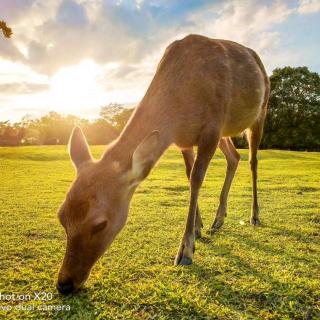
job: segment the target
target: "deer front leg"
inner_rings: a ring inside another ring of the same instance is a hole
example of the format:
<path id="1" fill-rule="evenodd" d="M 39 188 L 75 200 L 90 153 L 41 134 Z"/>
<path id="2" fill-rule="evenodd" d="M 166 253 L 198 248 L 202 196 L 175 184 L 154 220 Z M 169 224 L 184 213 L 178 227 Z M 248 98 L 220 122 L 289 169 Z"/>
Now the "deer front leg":
<path id="1" fill-rule="evenodd" d="M 194 164 L 194 153 L 193 148 L 189 148 L 191 149 L 186 149 L 182 150 L 182 154 L 185 162 L 186 170 L 186 174 L 189 181 L 190 181 L 190 176 L 192 168 Z M 203 225 L 199 208 L 198 204 L 197 206 L 196 212 L 195 227 L 195 238 L 201 238 L 201 230 L 203 227 Z"/>
<path id="2" fill-rule="evenodd" d="M 187 222 L 185 230 L 175 261 L 175 265 L 188 265 L 192 264 L 192 260 L 193 254 L 195 250 L 195 220 L 198 194 L 198 190 L 193 190 L 195 191 L 191 191 L 191 196 L 188 217 Z"/>
<path id="3" fill-rule="evenodd" d="M 200 139 L 198 146 L 198 153 L 191 172 L 190 179 L 190 189 L 191 193 L 188 216 L 184 234 L 175 260 L 175 265 L 191 265 L 193 254 L 195 250 L 195 226 L 197 206 L 199 192 L 207 170 L 210 161 L 215 151 L 219 141 L 219 131 L 213 130 L 207 134 L 203 134 Z"/>

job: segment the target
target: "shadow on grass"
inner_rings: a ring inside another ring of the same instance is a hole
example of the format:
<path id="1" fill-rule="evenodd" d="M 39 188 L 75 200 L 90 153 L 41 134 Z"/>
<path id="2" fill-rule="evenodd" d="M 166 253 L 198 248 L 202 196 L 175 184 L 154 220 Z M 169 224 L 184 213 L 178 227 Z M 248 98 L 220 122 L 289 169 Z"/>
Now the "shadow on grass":
<path id="1" fill-rule="evenodd" d="M 201 281 L 206 281 L 206 286 L 209 287 L 210 295 L 215 297 L 215 300 L 221 305 L 231 310 L 240 316 L 240 314 L 248 316 L 259 317 L 255 310 L 266 310 L 271 315 L 277 316 L 284 315 L 294 318 L 304 319 L 306 314 L 315 315 L 316 311 L 312 305 L 308 305 L 306 297 L 311 293 L 306 291 L 302 296 L 295 288 L 294 283 L 290 283 L 281 282 L 273 278 L 270 274 L 261 272 L 250 265 L 250 263 L 236 255 L 232 254 L 227 247 L 220 248 L 224 251 L 224 257 L 228 258 L 230 266 L 234 269 L 238 269 L 238 272 L 226 270 L 222 273 L 232 273 L 232 277 L 238 280 L 228 279 L 227 275 L 220 276 L 221 272 L 217 271 L 212 268 L 207 268 L 195 263 L 192 267 L 193 274 L 197 276 Z M 234 283 L 241 279 L 242 286 L 237 287 Z M 289 306 L 294 302 L 294 307 Z M 252 312 L 253 308 L 249 306 L 254 306 L 254 312 Z"/>
<path id="2" fill-rule="evenodd" d="M 282 225 L 281 227 L 275 226 L 267 226 L 271 229 L 275 230 L 274 233 L 276 235 L 282 235 L 290 237 L 295 238 L 295 240 L 300 241 L 307 243 L 311 242 L 318 245 L 320 244 L 320 239 L 317 233 L 315 236 L 313 233 L 306 234 L 301 232 L 296 231 L 285 228 Z M 317 228 L 317 221 L 312 220 L 311 216 L 311 221 L 315 224 L 314 227 Z"/>
<path id="3" fill-rule="evenodd" d="M 205 279 L 207 285 L 219 303 L 238 313 L 245 313 L 247 316 L 247 305 L 254 305 L 257 310 L 268 310 L 269 313 L 288 315 L 293 318 L 306 319 L 311 319 L 316 316 L 317 308 L 311 303 L 312 299 L 316 299 L 313 289 L 305 283 L 301 292 L 301 284 L 296 283 L 296 278 L 286 278 L 280 281 L 271 275 L 272 267 L 269 263 L 271 257 L 281 260 L 285 264 L 290 263 L 293 267 L 305 262 L 314 263 L 314 259 L 305 257 L 300 257 L 290 254 L 284 249 L 278 249 L 242 234 L 228 231 L 228 237 L 234 238 L 236 243 L 243 242 L 249 251 L 253 247 L 256 251 L 258 256 L 265 257 L 265 268 L 257 269 L 248 261 L 233 253 L 229 246 L 221 245 L 215 248 L 214 240 L 214 236 L 206 237 L 199 239 L 202 243 L 206 244 L 214 250 L 216 256 L 222 256 L 228 260 L 226 269 L 222 273 L 209 266 L 208 268 L 200 265 L 195 262 L 192 266 L 193 274 L 203 281 Z M 282 235 L 295 237 L 298 239 L 310 240 L 310 238 L 297 232 L 285 228 L 273 227 Z M 225 281 L 230 279 L 225 274 L 231 273 L 231 277 L 238 280 Z M 238 288 L 234 283 L 240 279 L 241 286 Z M 314 239 L 315 244 L 319 242 Z"/>
<path id="4" fill-rule="evenodd" d="M 242 234 L 238 234 L 234 232 L 229 232 L 229 236 L 234 238 L 236 242 L 237 241 L 240 241 L 245 244 L 248 248 L 249 251 L 251 249 L 249 248 L 254 248 L 260 251 L 262 256 L 266 254 L 269 256 L 278 257 L 282 259 L 280 260 L 286 261 L 290 261 L 291 263 L 302 262 L 311 262 L 314 260 L 305 257 L 303 258 L 296 255 L 293 255 L 289 253 L 288 252 L 285 248 L 275 248 L 270 245 L 266 243 L 261 243 L 261 242 Z"/>

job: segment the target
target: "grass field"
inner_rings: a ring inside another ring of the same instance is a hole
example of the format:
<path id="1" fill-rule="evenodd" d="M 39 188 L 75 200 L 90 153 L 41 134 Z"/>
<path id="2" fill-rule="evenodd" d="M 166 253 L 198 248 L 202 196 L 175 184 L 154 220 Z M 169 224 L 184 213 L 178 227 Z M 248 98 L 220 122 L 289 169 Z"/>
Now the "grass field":
<path id="1" fill-rule="evenodd" d="M 219 151 L 212 162 L 200 195 L 200 206 L 205 226 L 202 239 L 197 242 L 193 265 L 188 267 L 174 267 L 173 262 L 182 235 L 186 217 L 188 201 L 188 185 L 182 158 L 178 150 L 171 147 L 148 178 L 138 189 L 133 199 L 127 225 L 110 249 L 96 265 L 84 289 L 69 297 L 60 296 L 55 289 L 57 273 L 64 254 L 65 242 L 64 232 L 57 219 L 56 212 L 74 176 L 74 170 L 69 160 L 64 146 L 46 147 L 0 148 L 0 293 L 0 319 L 320 319 L 320 313 L 320 229 L 319 201 L 320 197 L 320 153 L 277 151 L 261 151 L 259 157 L 259 187 L 262 227 L 254 228 L 249 225 L 251 198 L 251 184 L 246 150 L 241 150 L 241 162 L 230 192 L 228 214 L 223 228 L 212 237 L 205 234 L 212 222 L 224 176 L 225 160 Z M 70 306 L 71 311 L 38 310 L 52 307 L 52 305 Z M 99 146 L 92 148 L 95 156 L 99 156 L 104 148 Z M 15 301 L 6 295 L 13 293 L 26 301 Z M 39 301 L 33 292 L 45 292 L 39 297 L 48 301 Z"/>

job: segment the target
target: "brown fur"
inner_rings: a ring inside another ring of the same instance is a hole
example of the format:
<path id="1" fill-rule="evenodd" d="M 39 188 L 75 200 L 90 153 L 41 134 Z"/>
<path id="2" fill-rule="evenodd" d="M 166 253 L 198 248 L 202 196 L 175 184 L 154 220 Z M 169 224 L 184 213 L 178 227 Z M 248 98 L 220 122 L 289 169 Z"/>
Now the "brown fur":
<path id="1" fill-rule="evenodd" d="M 70 140 L 70 155 L 77 169 L 77 177 L 68 194 L 59 214 L 67 233 L 67 249 L 64 261 L 59 275 L 58 288 L 61 292 L 71 291 L 85 281 L 94 263 L 103 253 L 112 242 L 125 223 L 131 198 L 137 185 L 143 180 L 168 146 L 173 143 L 182 148 L 191 188 L 189 213 L 186 227 L 176 259 L 175 264 L 190 264 L 193 256 L 195 235 L 200 236 L 202 223 L 197 203 L 198 195 L 209 163 L 218 145 L 224 153 L 228 164 L 226 178 L 220 197 L 220 204 L 211 230 L 214 231 L 221 226 L 226 213 L 227 197 L 238 162 L 240 158 L 229 137 L 247 130 L 250 149 L 251 168 L 253 173 L 253 202 L 251 223 L 259 225 L 256 185 L 256 154 L 261 138 L 269 93 L 269 81 L 261 61 L 255 52 L 237 43 L 225 40 L 216 40 L 196 35 L 190 35 L 183 39 L 176 41 L 169 46 L 160 62 L 155 75 L 144 97 L 118 139 L 111 145 L 99 161 L 93 161 L 84 137 L 80 129 L 75 129 Z M 198 146 L 198 152 L 194 160 L 192 146 Z"/>

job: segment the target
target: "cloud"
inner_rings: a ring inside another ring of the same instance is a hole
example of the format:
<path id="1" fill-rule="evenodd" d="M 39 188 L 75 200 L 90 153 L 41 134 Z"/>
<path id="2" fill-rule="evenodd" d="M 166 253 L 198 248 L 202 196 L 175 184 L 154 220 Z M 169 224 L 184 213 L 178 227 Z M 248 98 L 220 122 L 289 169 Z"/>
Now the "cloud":
<path id="1" fill-rule="evenodd" d="M 46 85 L 42 87 L 32 87 L 33 83 L 52 83 L 59 72 L 67 68 L 79 69 L 86 59 L 92 60 L 99 71 L 97 76 L 92 78 L 92 84 L 103 91 L 96 101 L 118 101 L 124 98 L 133 102 L 142 97 L 154 73 L 166 46 L 175 40 L 192 33 L 201 34 L 214 38 L 225 38 L 239 42 L 256 50 L 261 56 L 269 72 L 274 68 L 288 64 L 297 65 L 305 64 L 307 57 L 306 53 L 310 47 L 297 46 L 295 34 L 287 30 L 294 19 L 300 23 L 307 13 L 319 12 L 319 1 L 307 0 L 292 2 L 277 0 L 225 0 L 183 0 L 53 0 L 0 0 L 1 18 L 7 21 L 9 26 L 13 28 L 13 38 L 9 40 L 0 36 L 0 69 L 2 59 L 14 61 L 14 65 L 23 66 L 29 69 L 16 75 L 14 79 L 5 80 L 6 75 L 0 74 L 0 83 L 4 83 L 1 90 L 19 95 L 20 99 L 17 103 L 22 107 L 46 104 L 59 105 L 54 99 L 55 95 L 45 95 Z M 77 96 L 72 95 L 61 104 L 61 109 L 70 104 L 77 105 Z M 75 80 L 71 80 L 63 86 L 76 87 Z M 38 98 L 31 99 L 33 89 Z M 83 80 L 81 76 L 75 78 L 78 83 Z M 311 55 L 309 61 L 317 60 Z M 6 68 L 12 70 L 12 64 Z M 80 108 L 86 108 L 84 102 Z M 27 96 L 22 95 L 29 92 Z"/>
<path id="2" fill-rule="evenodd" d="M 204 11 L 191 16 L 191 21 L 196 25 L 192 29 L 196 29 L 207 35 L 218 38 L 224 38 L 239 42 L 245 45 L 250 46 L 259 51 L 266 50 L 271 44 L 274 45 L 278 42 L 280 35 L 274 29 L 275 26 L 285 21 L 293 11 L 284 3 L 278 1 L 268 5 L 260 1 L 250 0 L 242 1 L 225 1 L 222 5 L 209 7 Z M 216 17 L 211 20 L 210 17 Z"/>
<path id="3" fill-rule="evenodd" d="M 0 11 L 6 12 L 5 16 L 13 22 L 14 36 L 11 42 L 0 39 L 0 57 L 22 62 L 42 74 L 52 75 L 64 66 L 77 64 L 83 60 L 89 58 L 102 65 L 110 63 L 117 63 L 121 66 L 143 65 L 146 59 L 155 66 L 164 51 L 165 47 L 172 41 L 191 33 L 198 33 L 212 37 L 231 39 L 251 47 L 263 54 L 270 52 L 272 48 L 277 47 L 281 41 L 281 34 L 275 27 L 287 20 L 290 15 L 297 12 L 302 13 L 313 12 L 319 9 L 319 1 L 307 0 L 300 0 L 299 7 L 290 7 L 286 1 L 230 0 L 226 1 L 192 0 L 181 1 L 177 0 L 152 0 L 148 1 L 100 0 L 95 1 L 87 0 L 2 0 L 0 4 Z"/>
<path id="4" fill-rule="evenodd" d="M 139 18 L 143 21 L 144 14 L 137 9 L 130 10 L 126 8 L 119 9 L 117 5 L 105 5 L 104 3 L 86 4 L 81 5 L 71 0 L 64 0 L 57 8 L 54 18 L 43 22 L 42 24 L 35 26 L 31 24 L 28 29 L 34 29 L 30 39 L 22 40 L 27 48 L 27 52 L 26 63 L 30 65 L 36 70 L 41 73 L 52 75 L 62 66 L 75 64 L 84 59 L 89 57 L 99 63 L 118 62 L 128 61 L 129 62 L 135 62 L 143 58 L 144 54 L 148 49 L 148 40 L 140 33 L 139 28 L 142 30 L 142 23 L 139 24 Z M 132 19 L 131 29 L 126 20 L 130 18 L 130 13 L 134 17 L 134 12 L 141 13 L 138 19 Z"/>
<path id="5" fill-rule="evenodd" d="M 24 61 L 24 57 L 22 53 L 20 51 L 14 44 L 12 40 L 13 39 L 4 38 L 2 35 L 2 33 L 0 33 L 0 57 L 2 57 L 2 58 L 14 61 Z"/>
<path id="6" fill-rule="evenodd" d="M 315 13 L 320 11 L 320 1 L 318 0 L 300 0 L 298 10 L 297 8 L 298 13 L 302 14 L 306 14 Z"/>
<path id="7" fill-rule="evenodd" d="M 0 4 L 0 8 L 1 18 L 2 19 L 11 23 L 14 23 L 23 18 L 28 12 L 30 8 L 35 1 L 36 0 L 1 0 Z"/>
<path id="8" fill-rule="evenodd" d="M 49 89 L 49 85 L 47 84 L 40 84 L 34 83 L 23 82 L 19 83 L 4 83 L 0 84 L 0 95 L 7 95 L 5 96 L 11 95 L 32 94 L 47 90 Z"/>
<path id="9" fill-rule="evenodd" d="M 79 27 L 83 26 L 87 24 L 87 18 L 85 8 L 79 4 L 71 0 L 66 0 L 64 1 L 63 1 L 58 10 L 56 17 L 56 22 L 61 24 L 67 27 L 69 26 L 73 27 L 74 26 Z"/>
<path id="10" fill-rule="evenodd" d="M 132 64 L 143 61 L 148 55 L 152 55 L 166 44 L 173 28 L 177 25 L 184 25 L 191 10 L 198 10 L 209 1 L 201 0 L 197 2 L 188 0 L 182 3 L 176 0 L 172 1 L 122 1 L 118 0 L 110 1 L 86 1 L 66 0 L 52 1 L 28 0 L 29 7 L 24 6 L 22 1 L 16 1 L 13 12 L 17 15 L 8 15 L 8 19 L 12 18 L 14 34 L 10 53 L 0 50 L 0 56 L 7 59 L 11 54 L 40 73 L 52 75 L 62 66 L 75 64 L 88 57 L 101 64 L 115 62 Z M 12 7 L 9 0 L 3 0 L 8 4 L 3 8 L 7 10 Z M 20 15 L 22 10 L 26 10 L 24 15 Z"/>

